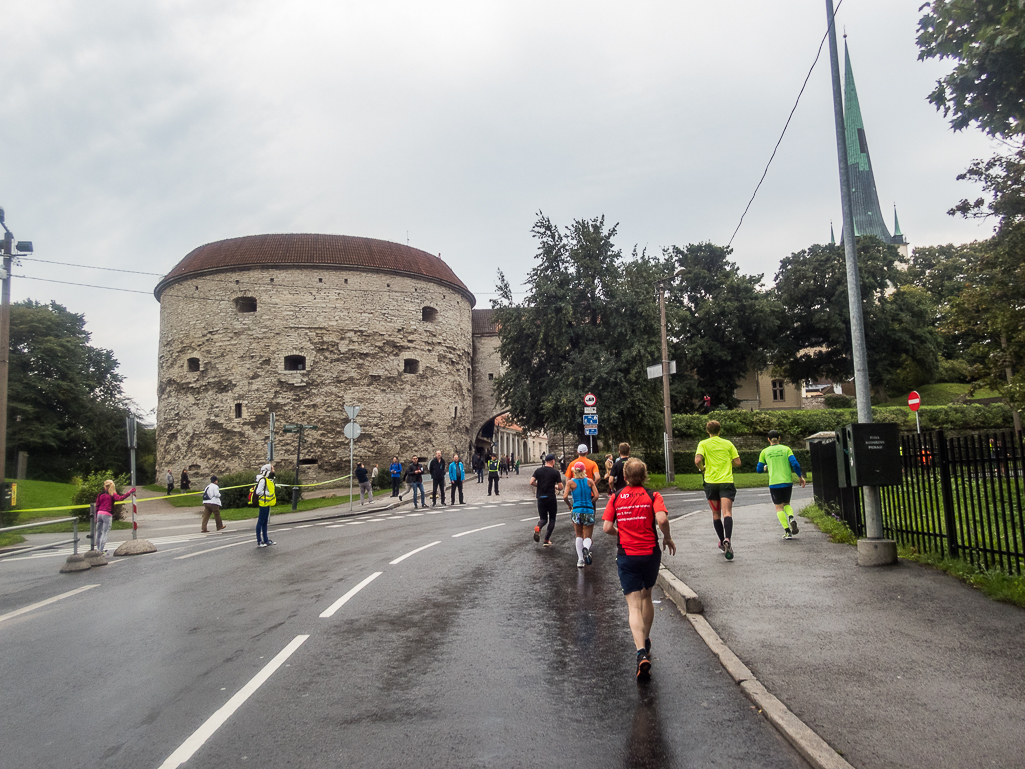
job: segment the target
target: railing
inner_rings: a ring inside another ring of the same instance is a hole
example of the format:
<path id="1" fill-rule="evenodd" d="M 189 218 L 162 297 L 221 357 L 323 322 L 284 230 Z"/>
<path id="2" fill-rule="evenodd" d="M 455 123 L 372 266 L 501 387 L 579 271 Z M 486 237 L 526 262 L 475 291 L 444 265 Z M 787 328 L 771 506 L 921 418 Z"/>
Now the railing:
<path id="1" fill-rule="evenodd" d="M 1025 566 L 1025 521 L 1023 503 L 1025 496 L 1025 441 L 1011 433 L 976 434 L 965 437 L 946 437 L 943 431 L 901 437 L 902 485 L 881 488 L 884 533 L 900 543 L 914 547 L 920 552 L 962 558 L 983 569 L 995 569 L 1019 576 Z"/>
<path id="2" fill-rule="evenodd" d="M 47 521 L 40 521 L 32 523 L 0 528 L 0 533 L 29 529 L 34 529 L 49 525 L 62 523 L 73 522 L 73 539 L 37 546 L 20 548 L 0 554 L 0 558 L 16 556 L 31 552 L 59 547 L 72 544 L 74 548 L 74 554 L 78 555 L 78 526 L 79 520 L 77 516 Z"/>

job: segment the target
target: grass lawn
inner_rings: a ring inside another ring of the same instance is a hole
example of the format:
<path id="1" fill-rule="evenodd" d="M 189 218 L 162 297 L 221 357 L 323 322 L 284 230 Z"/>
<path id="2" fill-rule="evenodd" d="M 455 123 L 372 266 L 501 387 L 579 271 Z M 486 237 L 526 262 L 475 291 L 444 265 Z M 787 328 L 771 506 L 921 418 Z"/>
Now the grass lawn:
<path id="1" fill-rule="evenodd" d="M 922 406 L 933 406 L 948 405 L 958 398 L 966 394 L 969 390 L 970 385 L 959 383 L 934 383 L 916 388 L 921 397 Z M 886 406 L 907 406 L 907 393 L 892 397 L 888 402 L 877 405 Z M 971 398 L 987 398 L 998 397 L 1000 393 L 987 389 L 979 389 Z"/>
<path id="2" fill-rule="evenodd" d="M 38 508 L 58 507 L 72 504 L 71 500 L 77 489 L 77 485 L 53 482 L 26 480 L 16 481 L 8 478 L 9 483 L 17 483 L 17 503 L 13 510 L 18 513 L 17 519 L 9 525 L 19 525 L 38 520 L 49 520 L 71 516 L 74 512 L 69 510 L 57 510 L 38 512 L 18 512 Z M 0 534 L 0 547 L 24 542 L 24 537 L 19 533 Z M 72 531 L 73 525 L 69 523 L 29 530 L 32 533 L 59 531 Z"/>
<path id="3" fill-rule="evenodd" d="M 738 489 L 759 488 L 768 488 L 768 473 L 734 473 L 734 483 Z M 675 488 L 691 491 L 703 489 L 703 476 L 696 473 L 688 473 L 684 474 L 677 474 L 675 480 Z M 650 474 L 648 486 L 657 490 L 668 488 L 665 474 Z M 811 473 L 807 473 L 807 478 L 810 484 L 811 478 Z"/>

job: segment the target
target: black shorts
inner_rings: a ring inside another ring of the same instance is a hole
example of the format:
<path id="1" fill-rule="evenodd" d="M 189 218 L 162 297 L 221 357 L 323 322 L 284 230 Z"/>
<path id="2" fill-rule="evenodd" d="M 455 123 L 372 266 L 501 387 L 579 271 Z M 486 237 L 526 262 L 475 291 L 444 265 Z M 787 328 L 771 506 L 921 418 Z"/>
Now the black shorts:
<path id="1" fill-rule="evenodd" d="M 661 551 L 657 550 L 652 554 L 635 556 L 621 554 L 617 555 L 617 566 L 623 593 L 627 594 L 645 589 L 651 589 L 656 583 L 661 560 Z"/>
<path id="2" fill-rule="evenodd" d="M 769 489 L 772 502 L 777 505 L 788 505 L 791 501 L 793 486 L 789 484 L 788 486 L 774 487 L 770 487 Z"/>
<path id="3" fill-rule="evenodd" d="M 716 484 L 710 483 L 704 483 L 704 490 L 708 501 L 719 501 L 723 499 L 735 500 L 737 492 L 735 484 L 731 483 Z"/>
<path id="4" fill-rule="evenodd" d="M 537 504 L 539 515 L 542 520 L 546 520 L 550 517 L 554 519 L 558 511 L 558 498 L 554 495 L 537 498 Z"/>

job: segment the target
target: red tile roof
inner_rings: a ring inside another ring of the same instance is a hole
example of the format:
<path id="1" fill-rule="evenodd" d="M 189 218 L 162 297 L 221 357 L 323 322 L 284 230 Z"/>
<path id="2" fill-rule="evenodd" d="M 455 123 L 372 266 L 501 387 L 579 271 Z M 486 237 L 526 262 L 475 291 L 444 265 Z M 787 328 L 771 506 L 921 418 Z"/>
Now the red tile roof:
<path id="1" fill-rule="evenodd" d="M 446 263 L 436 256 L 409 246 L 371 238 L 317 234 L 267 234 L 228 239 L 200 246 L 189 253 L 159 282 L 154 291 L 158 300 L 163 289 L 178 281 L 199 273 L 257 266 L 309 267 L 342 266 L 428 278 L 451 286 L 462 293 L 474 304 L 473 295 Z"/>

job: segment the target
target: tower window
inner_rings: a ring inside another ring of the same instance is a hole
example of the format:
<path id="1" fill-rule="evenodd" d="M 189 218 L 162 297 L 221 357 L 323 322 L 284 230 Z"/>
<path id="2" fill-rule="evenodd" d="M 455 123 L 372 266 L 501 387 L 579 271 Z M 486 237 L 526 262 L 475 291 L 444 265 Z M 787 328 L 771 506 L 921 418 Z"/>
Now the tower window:
<path id="1" fill-rule="evenodd" d="M 422 320 L 426 322 L 432 322 L 436 321 L 437 317 L 437 312 L 436 308 L 426 306 L 422 308 Z"/>
<path id="2" fill-rule="evenodd" d="M 454 409 L 454 418 L 457 418 L 458 416 L 458 406 L 455 406 Z"/>
<path id="3" fill-rule="evenodd" d="M 493 380 L 494 379 L 494 375 L 493 373 L 489 373 L 488 376 L 489 381 Z"/>
<path id="4" fill-rule="evenodd" d="M 239 313 L 255 313 L 257 310 L 257 300 L 253 297 L 237 297 L 234 301 L 236 308 Z"/>
<path id="5" fill-rule="evenodd" d="M 780 379 L 775 379 L 771 381 L 772 397 L 773 402 L 785 402 L 785 393 L 784 380 Z"/>
<path id="6" fill-rule="evenodd" d="M 187 367 L 189 372 L 200 372 L 200 360 L 194 357 L 187 359 Z"/>
<path id="7" fill-rule="evenodd" d="M 467 377 L 468 381 L 472 381 L 472 369 L 468 367 L 467 372 Z"/>
<path id="8" fill-rule="evenodd" d="M 415 359 L 405 359 L 403 373 L 406 374 L 418 374 L 420 367 L 419 361 Z"/>
<path id="9" fill-rule="evenodd" d="M 241 419 L 243 415 L 242 403 L 234 403 L 234 413 L 236 419 Z"/>
<path id="10" fill-rule="evenodd" d="M 302 371 L 306 370 L 306 360 L 305 356 L 297 355 L 292 355 L 284 357 L 284 371 Z"/>

